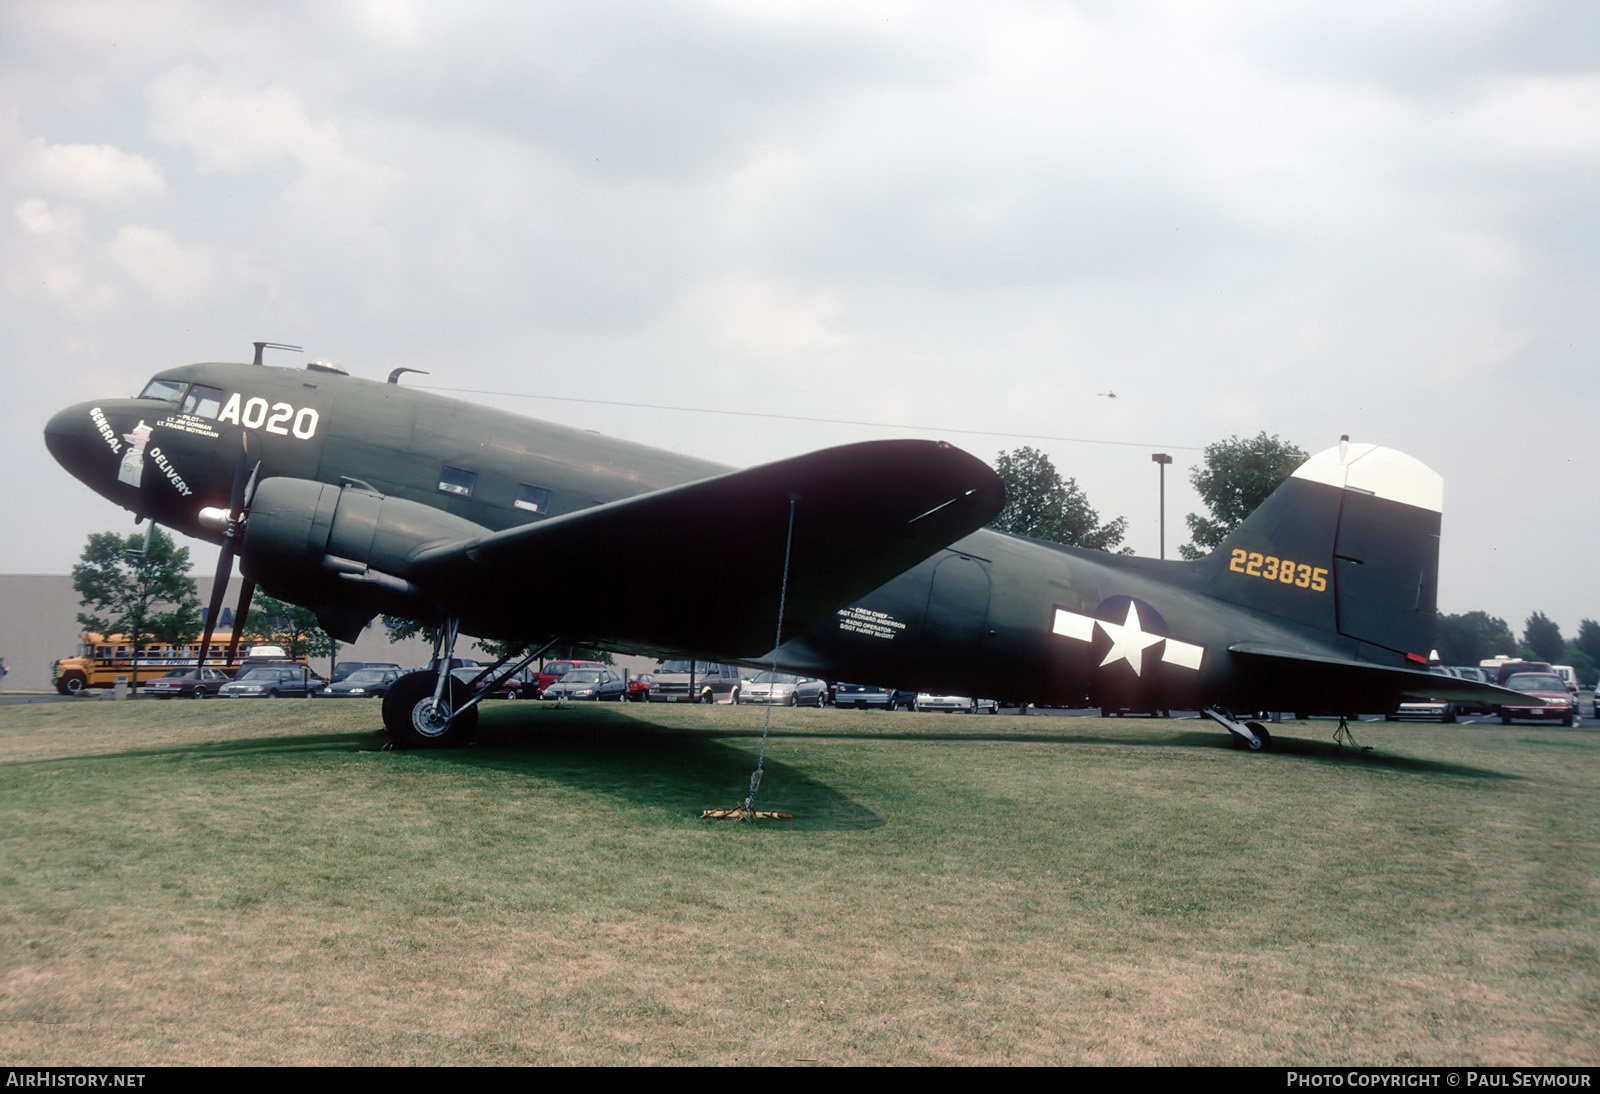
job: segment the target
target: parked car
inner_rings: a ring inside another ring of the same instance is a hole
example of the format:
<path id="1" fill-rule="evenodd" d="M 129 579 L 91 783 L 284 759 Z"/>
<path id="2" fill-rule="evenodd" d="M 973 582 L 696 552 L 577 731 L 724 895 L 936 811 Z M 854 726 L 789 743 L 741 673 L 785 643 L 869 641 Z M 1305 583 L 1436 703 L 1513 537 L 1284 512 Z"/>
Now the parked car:
<path id="1" fill-rule="evenodd" d="M 759 704 L 826 707 L 828 687 L 821 679 L 764 670 L 745 682 L 740 701 Z"/>
<path id="2" fill-rule="evenodd" d="M 880 687 L 841 682 L 835 686 L 834 702 L 837 707 L 844 708 L 876 709 L 893 710 L 911 706 L 915 699 L 916 693 L 886 689 Z"/>
<path id="3" fill-rule="evenodd" d="M 329 684 L 320 694 L 330 698 L 380 698 L 387 694 L 390 687 L 403 674 L 397 666 L 392 668 L 361 668 Z"/>
<path id="4" fill-rule="evenodd" d="M 976 714 L 981 710 L 991 714 L 998 713 L 998 704 L 996 700 L 927 693 L 918 693 L 914 700 L 913 710 L 921 712 L 935 711 L 948 713 L 965 712 Z"/>
<path id="5" fill-rule="evenodd" d="M 364 669 L 372 669 L 401 671 L 401 667 L 398 663 L 386 662 L 343 661 L 335 664 L 329 679 L 330 684 L 335 684 Z"/>
<path id="6" fill-rule="evenodd" d="M 654 674 L 646 673 L 632 675 L 628 681 L 628 701 L 641 702 L 648 701 L 650 692 L 654 682 Z"/>
<path id="7" fill-rule="evenodd" d="M 303 665 L 288 664 L 248 667 L 235 679 L 223 685 L 217 694 L 224 698 L 241 698 L 312 697 L 323 682 Z"/>
<path id="8" fill-rule="evenodd" d="M 678 660 L 665 660 L 655 673 L 649 696 L 650 702 L 692 702 L 737 704 L 740 700 L 742 678 L 737 668 L 731 665 L 700 661 Z"/>
<path id="9" fill-rule="evenodd" d="M 625 701 L 627 697 L 627 686 L 620 676 L 608 668 L 602 667 L 595 669 L 574 669 L 544 689 L 540 695 L 540 699 L 588 701 Z"/>
<path id="10" fill-rule="evenodd" d="M 608 669 L 602 663 L 589 660 L 558 660 L 545 663 L 536 673 L 537 689 L 536 697 L 541 697 L 545 689 L 562 678 L 566 674 L 576 669 Z"/>
<path id="11" fill-rule="evenodd" d="M 1577 712 L 1577 699 L 1569 693 L 1563 680 L 1553 672 L 1513 673 L 1502 686 L 1529 696 L 1528 703 L 1503 703 L 1500 710 L 1502 724 L 1511 724 L 1514 719 L 1534 720 L 1557 720 L 1568 727 L 1574 724 Z"/>
<path id="12" fill-rule="evenodd" d="M 199 668 L 176 669 L 163 676 L 142 685 L 147 695 L 159 698 L 173 698 L 177 697 L 198 699 L 216 696 L 223 685 L 232 679 L 227 673 L 217 668 Z"/>
<path id="13" fill-rule="evenodd" d="M 1457 716 L 1457 707 L 1452 702 L 1434 699 L 1414 699 L 1399 703 L 1396 710 L 1385 715 L 1387 722 L 1406 719 L 1436 719 L 1443 723 L 1455 723 Z M 1443 667 L 1436 666 L 1427 670 L 1432 674 L 1449 678 L 1456 675 Z"/>
<path id="14" fill-rule="evenodd" d="M 498 699 L 536 698 L 538 693 L 538 671 L 525 667 L 498 682 L 488 697 Z M 478 679 L 487 666 L 476 665 L 453 669 L 450 674 L 476 690 L 481 690 L 490 683 L 490 678 Z"/>

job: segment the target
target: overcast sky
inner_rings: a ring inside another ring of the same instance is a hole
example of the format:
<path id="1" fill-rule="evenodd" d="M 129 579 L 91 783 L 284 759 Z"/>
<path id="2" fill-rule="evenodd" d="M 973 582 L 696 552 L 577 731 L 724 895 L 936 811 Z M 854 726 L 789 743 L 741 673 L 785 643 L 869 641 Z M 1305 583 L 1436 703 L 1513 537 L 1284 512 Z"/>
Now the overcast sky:
<path id="1" fill-rule="evenodd" d="M 247 360 L 253 339 L 283 341 L 366 377 L 406 364 L 432 373 L 414 379 L 524 412 L 741 466 L 877 436 L 940 436 L 983 457 L 1032 443 L 1083 487 L 1103 517 L 1127 516 L 1132 547 L 1157 554 L 1157 451 L 1168 451 L 1167 554 L 1186 538 L 1182 515 L 1199 507 L 1187 476 L 1206 443 L 1265 430 L 1314 453 L 1347 435 L 1411 452 L 1446 478 L 1440 609 L 1491 611 L 1513 626 L 1542 609 L 1569 635 L 1600 610 L 1597 356 L 1600 340 L 1600 6 L 1586 0 L 1082 2 L 584 2 L 0 2 L 0 167 L 6 396 L 0 403 L 5 515 L 0 572 L 67 572 L 93 530 L 132 528 L 131 518 L 71 479 L 44 451 L 41 428 L 51 411 L 86 398 L 133 395 L 156 368 L 199 360 Z M 674 406 L 882 424 L 834 424 L 676 410 Z"/>

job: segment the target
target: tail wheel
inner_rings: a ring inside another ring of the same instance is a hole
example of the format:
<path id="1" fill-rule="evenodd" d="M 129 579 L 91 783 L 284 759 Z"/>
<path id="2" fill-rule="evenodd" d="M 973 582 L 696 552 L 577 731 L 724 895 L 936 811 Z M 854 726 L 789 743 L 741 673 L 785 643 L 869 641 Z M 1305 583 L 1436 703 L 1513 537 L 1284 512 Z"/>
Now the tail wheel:
<path id="1" fill-rule="evenodd" d="M 1256 735 L 1256 741 L 1252 742 L 1246 738 L 1237 735 L 1233 738 L 1238 747 L 1252 751 L 1268 751 L 1271 747 L 1271 736 L 1267 729 L 1260 722 L 1249 722 L 1245 725 Z"/>
<path id="2" fill-rule="evenodd" d="M 397 749 L 431 749 L 464 747 L 475 731 L 478 718 L 475 706 L 457 715 L 453 713 L 470 698 L 470 690 L 464 682 L 451 677 L 445 694 L 436 707 L 433 697 L 438 678 L 434 672 L 422 671 L 407 674 L 393 683 L 383 699 L 383 720 Z"/>

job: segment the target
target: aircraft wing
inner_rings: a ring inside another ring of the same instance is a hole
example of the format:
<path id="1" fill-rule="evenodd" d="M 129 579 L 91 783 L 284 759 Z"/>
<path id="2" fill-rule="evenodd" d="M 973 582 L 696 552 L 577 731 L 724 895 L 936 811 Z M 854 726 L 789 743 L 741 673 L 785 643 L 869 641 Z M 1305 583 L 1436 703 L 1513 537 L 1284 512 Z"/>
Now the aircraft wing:
<path id="1" fill-rule="evenodd" d="M 848 445 L 679 486 L 424 551 L 413 560 L 412 579 L 433 593 L 436 601 L 461 614 L 463 632 L 480 635 L 559 636 L 608 648 L 685 652 L 727 658 L 758 656 L 775 645 L 780 595 L 784 595 L 783 640 L 817 623 L 996 516 L 1005 495 L 996 473 L 975 457 L 941 442 L 898 440 Z M 790 555 L 785 595 L 785 547 Z M 793 536 L 788 538 L 792 498 Z"/>
<path id="2" fill-rule="evenodd" d="M 1284 697 L 1291 700 L 1281 709 L 1367 711 L 1390 711 L 1404 699 L 1433 699 L 1495 706 L 1527 700 L 1525 696 L 1509 689 L 1418 670 L 1385 666 L 1242 642 L 1228 647 L 1256 679 L 1272 678 L 1291 691 Z"/>

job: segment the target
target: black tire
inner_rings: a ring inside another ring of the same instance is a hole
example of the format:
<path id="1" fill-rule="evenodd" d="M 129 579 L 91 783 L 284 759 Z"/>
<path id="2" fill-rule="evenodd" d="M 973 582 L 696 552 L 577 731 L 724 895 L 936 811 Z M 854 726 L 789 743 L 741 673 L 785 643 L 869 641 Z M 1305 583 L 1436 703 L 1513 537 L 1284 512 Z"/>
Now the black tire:
<path id="1" fill-rule="evenodd" d="M 897 699 L 895 696 L 891 695 L 884 709 L 890 712 L 899 710 L 899 704 Z"/>
<path id="2" fill-rule="evenodd" d="M 190 697 L 197 700 L 206 698 L 206 693 L 203 688 L 197 688 L 192 693 Z"/>
<path id="3" fill-rule="evenodd" d="M 1260 722 L 1249 722 L 1245 725 L 1255 734 L 1257 740 L 1253 744 L 1249 739 L 1237 734 L 1232 735 L 1234 747 L 1244 750 L 1253 751 L 1267 751 L 1271 749 L 1271 735 Z"/>
<path id="4" fill-rule="evenodd" d="M 975 698 L 971 700 L 968 712 L 971 716 L 976 716 L 978 712 L 978 702 Z"/>
<path id="5" fill-rule="evenodd" d="M 1573 714 L 1569 713 L 1562 718 L 1562 725 L 1566 727 L 1572 727 L 1574 724 Z"/>
<path id="6" fill-rule="evenodd" d="M 796 691 L 791 693 L 790 701 L 788 705 L 792 707 L 796 708 L 800 705 L 800 701 L 798 691 Z"/>
<path id="7" fill-rule="evenodd" d="M 274 699 L 278 697 L 278 692 L 274 689 L 269 689 L 265 696 L 268 699 Z"/>
<path id="8" fill-rule="evenodd" d="M 703 705 L 714 705 L 715 701 L 714 693 L 708 689 L 703 692 L 700 700 Z"/>
<path id="9" fill-rule="evenodd" d="M 1512 718 L 1508 715 L 1502 712 L 1500 718 L 1502 725 L 1512 725 Z"/>
<path id="10" fill-rule="evenodd" d="M 80 675 L 70 675 L 60 680 L 56 688 L 61 694 L 75 696 L 80 695 L 86 690 L 86 680 Z"/>
<path id="11" fill-rule="evenodd" d="M 444 703 L 446 717 L 442 718 L 432 709 L 432 698 L 437 682 L 435 672 L 421 671 L 408 674 L 393 682 L 383 700 L 383 719 L 396 749 L 432 749 L 464 747 L 472 737 L 478 721 L 476 706 L 450 719 L 447 714 L 471 698 L 466 683 L 451 677 Z"/>
<path id="12" fill-rule="evenodd" d="M 826 692 L 823 691 L 818 694 L 815 706 L 818 709 L 824 709 L 826 705 Z"/>
<path id="13" fill-rule="evenodd" d="M 1457 721 L 1457 715 L 1455 707 L 1447 704 L 1441 717 L 1441 723 L 1452 724 Z"/>

